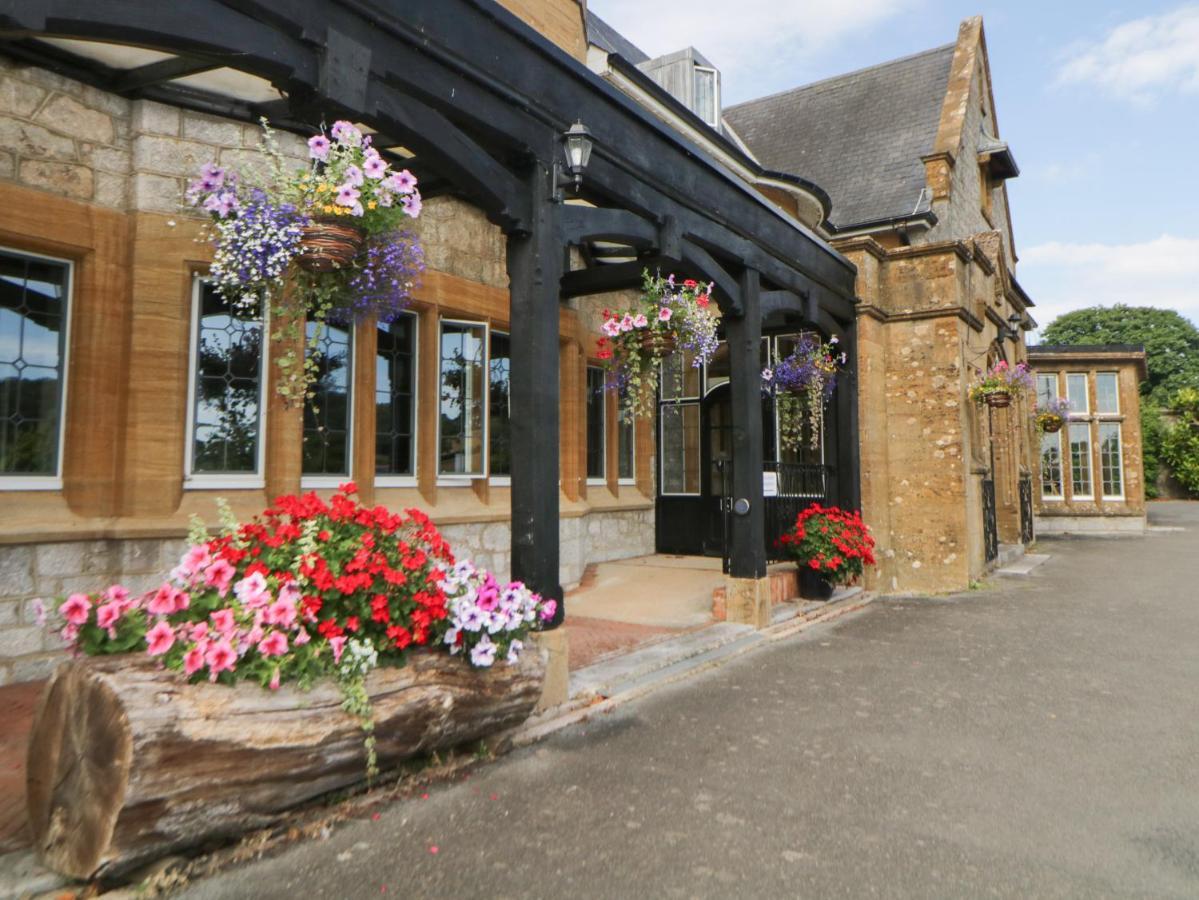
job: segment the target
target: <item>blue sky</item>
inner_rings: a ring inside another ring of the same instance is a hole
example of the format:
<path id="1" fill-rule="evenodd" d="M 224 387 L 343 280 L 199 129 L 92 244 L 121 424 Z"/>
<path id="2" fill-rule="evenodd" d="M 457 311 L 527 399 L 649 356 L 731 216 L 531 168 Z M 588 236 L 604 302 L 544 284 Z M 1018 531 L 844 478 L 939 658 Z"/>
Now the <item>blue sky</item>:
<path id="1" fill-rule="evenodd" d="M 852 4 L 812 0 L 588 0 L 589 7 L 653 56 L 693 44 L 721 68 L 726 105 L 953 42 L 962 18 L 983 14 L 1001 137 L 1010 142 L 1022 175 L 1009 183 L 1020 281 L 1037 304 L 1034 314 L 1042 325 L 1066 310 L 1099 303 L 1165 306 L 1178 310 L 1199 325 L 1199 2 L 1076 2 L 1072 0 L 963 3 L 956 0 L 857 0 Z"/>

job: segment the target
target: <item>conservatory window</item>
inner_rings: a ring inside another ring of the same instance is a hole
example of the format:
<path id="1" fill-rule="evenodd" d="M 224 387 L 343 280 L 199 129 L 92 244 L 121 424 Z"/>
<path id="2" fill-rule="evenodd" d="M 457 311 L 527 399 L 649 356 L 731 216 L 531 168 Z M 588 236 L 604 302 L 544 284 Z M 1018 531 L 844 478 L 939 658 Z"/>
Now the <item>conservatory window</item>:
<path id="1" fill-rule="evenodd" d="M 1121 424 L 1117 422 L 1103 422 L 1098 425 L 1102 494 L 1105 499 L 1123 499 Z"/>
<path id="2" fill-rule="evenodd" d="M 1093 498 L 1090 432 L 1090 423 L 1072 423 L 1069 427 L 1070 463 L 1072 478 L 1072 498 L 1089 500 Z"/>
<path id="3" fill-rule="evenodd" d="M 60 488 L 64 410 L 65 406 L 68 320 L 72 267 L 68 261 L 0 249 L 0 489 Z"/>
<path id="4" fill-rule="evenodd" d="M 264 326 L 261 313 L 230 306 L 207 281 L 196 279 L 193 298 L 192 353 L 190 379 L 188 478 L 189 486 L 236 486 L 246 482 L 261 483 L 265 399 L 264 356 Z"/>
<path id="5" fill-rule="evenodd" d="M 485 473 L 487 437 L 486 428 L 487 385 L 486 380 L 487 350 L 487 326 L 483 323 L 443 320 L 440 327 L 438 473 L 443 476 L 483 477 Z"/>
<path id="6" fill-rule="evenodd" d="M 588 366 L 586 370 L 586 440 L 587 478 L 590 483 L 602 483 L 606 476 L 606 430 L 605 426 L 606 400 L 607 395 L 604 389 L 604 372 L 601 368 Z"/>
<path id="7" fill-rule="evenodd" d="M 1070 414 L 1075 415 L 1085 415 L 1089 413 L 1088 380 L 1086 373 L 1070 373 L 1066 375 L 1067 387 L 1067 398 L 1070 404 Z"/>
<path id="8" fill-rule="evenodd" d="M 1063 499 L 1063 478 L 1061 440 L 1061 432 L 1043 434 L 1041 438 L 1041 489 L 1043 499 Z"/>
<path id="9" fill-rule="evenodd" d="M 376 476 L 379 483 L 412 478 L 416 475 L 415 459 L 416 389 L 417 317 L 406 313 L 398 316 L 391 322 L 377 324 L 376 375 Z"/>
<path id="10" fill-rule="evenodd" d="M 1101 414 L 1119 414 L 1118 383 L 1117 373 L 1112 372 L 1097 373 L 1095 377 L 1096 385 L 1096 413 Z"/>
<path id="11" fill-rule="evenodd" d="M 323 323 L 310 322 L 306 323 L 306 338 L 310 343 L 315 336 L 320 353 L 316 379 L 311 389 L 313 395 L 305 401 L 302 454 L 304 481 L 312 486 L 332 486 L 351 473 L 351 426 L 352 422 L 351 389 L 353 373 L 352 332 L 349 324 L 330 322 Z"/>

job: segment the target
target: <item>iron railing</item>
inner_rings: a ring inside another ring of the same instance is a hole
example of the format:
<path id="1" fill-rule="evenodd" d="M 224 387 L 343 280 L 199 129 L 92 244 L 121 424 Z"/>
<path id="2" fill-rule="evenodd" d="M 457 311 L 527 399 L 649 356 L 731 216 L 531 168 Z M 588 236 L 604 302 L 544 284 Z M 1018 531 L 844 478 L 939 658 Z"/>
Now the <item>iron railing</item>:
<path id="1" fill-rule="evenodd" d="M 999 555 L 995 485 L 992 479 L 984 479 L 982 483 L 982 496 L 985 560 L 989 562 L 994 561 Z"/>

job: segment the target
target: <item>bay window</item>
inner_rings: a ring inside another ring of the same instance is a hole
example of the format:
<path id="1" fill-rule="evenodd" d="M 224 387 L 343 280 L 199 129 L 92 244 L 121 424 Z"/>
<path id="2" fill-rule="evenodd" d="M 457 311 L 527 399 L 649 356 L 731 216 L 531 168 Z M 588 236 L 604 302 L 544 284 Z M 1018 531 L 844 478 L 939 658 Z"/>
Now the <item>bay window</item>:
<path id="1" fill-rule="evenodd" d="M 69 306 L 72 268 L 70 262 L 0 248 L 0 490 L 18 488 L 52 488 L 60 486 Z"/>
<path id="2" fill-rule="evenodd" d="M 412 479 L 416 473 L 415 425 L 416 421 L 416 349 L 417 320 L 416 315 L 404 313 L 391 322 L 377 324 L 376 375 L 376 454 L 376 480 L 385 485 L 395 479 Z"/>
<path id="3" fill-rule="evenodd" d="M 485 475 L 486 456 L 487 358 L 487 326 L 482 323 L 443 320 L 440 326 L 438 470 L 440 476 L 481 477 Z"/>
<path id="4" fill-rule="evenodd" d="M 322 486 L 326 480 L 330 485 L 351 474 L 352 420 L 351 389 L 353 372 L 352 339 L 352 326 L 347 323 L 327 322 L 323 324 L 310 322 L 306 326 L 307 338 L 310 342 L 315 334 L 320 352 L 317 378 L 311 389 L 313 395 L 306 400 L 304 409 L 302 475 L 314 486 Z"/>
<path id="5" fill-rule="evenodd" d="M 194 282 L 188 427 L 187 478 L 190 487 L 237 485 L 261 481 L 265 399 L 265 349 L 263 317 L 260 312 L 240 310 L 229 305 L 208 282 L 198 279 Z"/>

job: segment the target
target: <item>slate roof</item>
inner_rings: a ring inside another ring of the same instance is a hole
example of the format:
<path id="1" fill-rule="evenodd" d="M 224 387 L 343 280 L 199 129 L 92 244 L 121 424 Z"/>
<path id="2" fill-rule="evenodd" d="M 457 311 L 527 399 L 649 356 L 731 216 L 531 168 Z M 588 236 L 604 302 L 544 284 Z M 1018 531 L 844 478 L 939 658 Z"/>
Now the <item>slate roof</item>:
<path id="1" fill-rule="evenodd" d="M 650 57 L 630 41 L 588 9 L 586 15 L 586 25 L 588 41 L 609 53 L 616 53 L 635 65 L 649 61 Z"/>
<path id="2" fill-rule="evenodd" d="M 724 109 L 725 117 L 765 168 L 801 176 L 824 188 L 832 198 L 831 224 L 841 230 L 879 220 L 908 215 L 927 208 L 925 169 L 920 157 L 930 153 L 934 144 L 955 46 L 949 45 Z"/>

